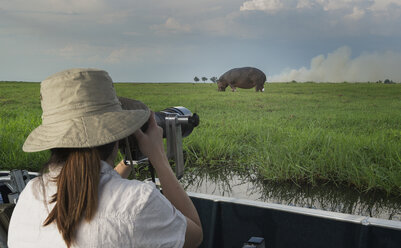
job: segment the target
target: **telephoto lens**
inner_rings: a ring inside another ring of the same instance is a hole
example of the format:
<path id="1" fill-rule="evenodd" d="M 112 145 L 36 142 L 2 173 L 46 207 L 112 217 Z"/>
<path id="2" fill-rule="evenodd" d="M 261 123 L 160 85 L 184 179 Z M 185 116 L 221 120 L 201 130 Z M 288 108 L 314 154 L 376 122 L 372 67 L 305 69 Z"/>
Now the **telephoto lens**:
<path id="1" fill-rule="evenodd" d="M 163 138 L 166 138 L 166 117 L 170 114 L 176 114 L 177 116 L 178 123 L 181 125 L 182 137 L 185 137 L 189 135 L 193 130 L 193 129 L 199 125 L 199 117 L 196 113 L 192 114 L 190 110 L 184 107 L 180 106 L 176 107 L 173 107 L 167 108 L 159 112 L 155 112 L 155 118 L 158 125 L 163 128 Z"/>
<path id="2" fill-rule="evenodd" d="M 167 138 L 167 119 L 172 117 L 176 118 L 176 123 L 181 126 L 181 131 L 182 137 L 186 137 L 192 133 L 193 129 L 199 125 L 199 117 L 196 113 L 192 113 L 190 110 L 185 107 L 181 106 L 175 107 L 170 107 L 158 112 L 155 112 L 155 118 L 157 125 L 163 129 L 163 138 Z M 145 156 L 141 153 L 139 149 L 136 141 L 134 135 L 128 136 L 130 151 L 131 149 L 132 159 L 135 161 L 137 161 L 145 158 Z M 126 150 L 127 148 L 125 142 L 121 141 L 119 146 L 120 152 L 126 155 Z M 148 125 L 147 121 L 141 128 L 142 131 L 146 132 Z"/>

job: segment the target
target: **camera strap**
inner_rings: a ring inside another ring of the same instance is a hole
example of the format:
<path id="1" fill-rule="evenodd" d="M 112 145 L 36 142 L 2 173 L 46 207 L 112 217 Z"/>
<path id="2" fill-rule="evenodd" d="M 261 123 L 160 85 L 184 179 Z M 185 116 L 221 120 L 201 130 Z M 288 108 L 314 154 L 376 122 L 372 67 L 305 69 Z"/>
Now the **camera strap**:
<path id="1" fill-rule="evenodd" d="M 152 181 L 152 182 L 156 184 L 155 175 L 155 171 L 153 166 L 149 160 L 149 170 L 151 175 Z"/>
<path id="2" fill-rule="evenodd" d="M 128 138 L 127 136 L 125 139 L 126 146 L 125 147 L 125 154 L 127 156 L 123 159 L 126 160 L 128 156 L 128 160 L 129 160 L 132 170 L 131 173 L 135 179 L 135 169 L 132 157 L 131 150 Z M 127 164 L 126 162 L 125 164 Z"/>

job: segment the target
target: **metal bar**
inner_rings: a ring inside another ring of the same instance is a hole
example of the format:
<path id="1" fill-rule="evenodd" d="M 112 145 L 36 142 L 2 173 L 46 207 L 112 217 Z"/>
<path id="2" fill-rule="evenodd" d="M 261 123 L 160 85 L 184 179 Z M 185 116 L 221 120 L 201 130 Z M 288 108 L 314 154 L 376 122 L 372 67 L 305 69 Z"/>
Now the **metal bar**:
<path id="1" fill-rule="evenodd" d="M 182 138 L 181 125 L 177 123 L 175 126 L 174 138 L 175 142 L 174 154 L 175 156 L 175 163 L 176 167 L 175 168 L 176 176 L 178 179 L 182 178 L 182 177 L 184 173 L 184 161 L 183 157 Z"/>
<path id="2" fill-rule="evenodd" d="M 167 149 L 167 157 L 170 159 L 174 157 L 174 149 L 175 149 L 173 136 L 174 134 L 172 133 L 176 130 L 172 128 L 175 126 L 177 117 L 177 114 L 168 114 L 165 119 L 166 119 L 166 131 Z"/>
<path id="3" fill-rule="evenodd" d="M 11 170 L 10 173 L 10 177 L 12 181 L 15 185 L 15 189 L 17 193 L 21 193 L 24 188 L 26 184 L 24 178 L 23 180 L 23 175 L 22 170 Z M 13 193 L 15 193 L 14 191 Z"/>

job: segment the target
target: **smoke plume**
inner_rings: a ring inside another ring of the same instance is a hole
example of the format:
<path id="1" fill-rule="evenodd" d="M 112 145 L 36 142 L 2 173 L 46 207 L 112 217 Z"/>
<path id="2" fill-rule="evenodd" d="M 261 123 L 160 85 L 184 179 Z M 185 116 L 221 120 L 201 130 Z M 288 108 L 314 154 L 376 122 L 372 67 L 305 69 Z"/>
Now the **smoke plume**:
<path id="1" fill-rule="evenodd" d="M 387 79 L 397 82 L 401 82 L 401 52 L 386 52 L 364 53 L 357 57 L 351 59 L 351 48 L 344 46 L 327 55 L 319 55 L 311 59 L 310 68 L 303 67 L 299 69 L 290 69 L 283 71 L 281 74 L 270 77 L 269 81 L 274 82 L 289 82 L 294 80 L 300 82 L 314 81 L 315 82 L 374 82 Z"/>

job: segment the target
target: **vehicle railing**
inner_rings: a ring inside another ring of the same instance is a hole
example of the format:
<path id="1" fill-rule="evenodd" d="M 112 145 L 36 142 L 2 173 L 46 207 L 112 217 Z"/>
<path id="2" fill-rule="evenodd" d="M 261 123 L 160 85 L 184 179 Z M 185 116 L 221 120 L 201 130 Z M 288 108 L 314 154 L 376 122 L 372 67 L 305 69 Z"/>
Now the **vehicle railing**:
<path id="1" fill-rule="evenodd" d="M 12 203 L 16 203 L 20 194 L 25 187 L 32 178 L 36 177 L 40 174 L 36 172 L 31 172 L 24 170 L 15 169 L 10 171 L 0 171 L 0 175 L 1 199 L 0 203 L 4 203 L 7 202 Z M 6 189 L 3 189 L 5 185 Z"/>

